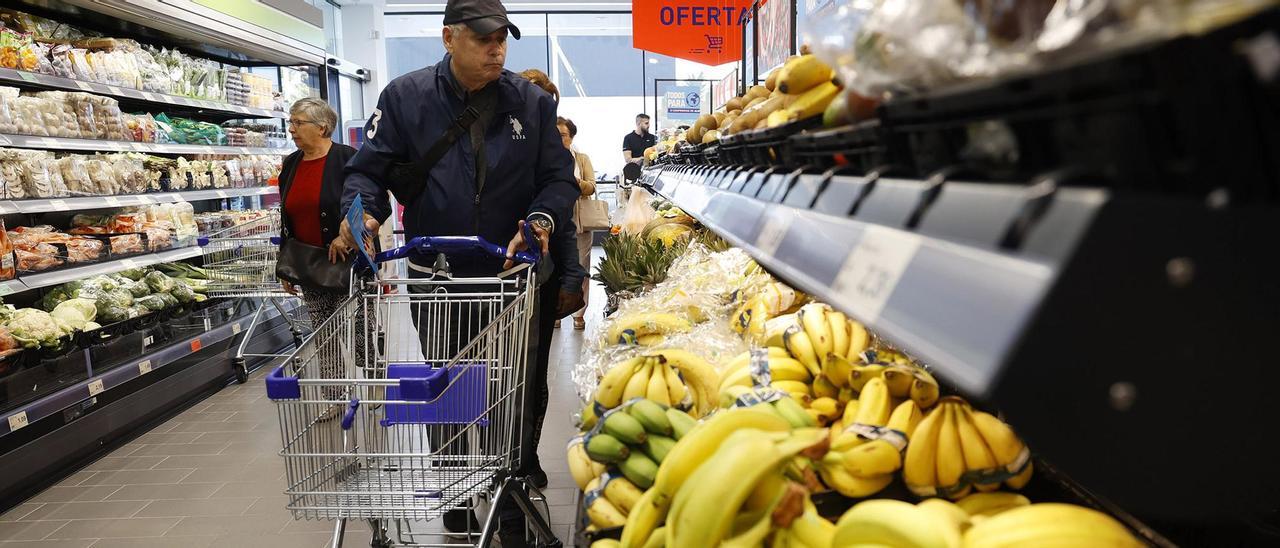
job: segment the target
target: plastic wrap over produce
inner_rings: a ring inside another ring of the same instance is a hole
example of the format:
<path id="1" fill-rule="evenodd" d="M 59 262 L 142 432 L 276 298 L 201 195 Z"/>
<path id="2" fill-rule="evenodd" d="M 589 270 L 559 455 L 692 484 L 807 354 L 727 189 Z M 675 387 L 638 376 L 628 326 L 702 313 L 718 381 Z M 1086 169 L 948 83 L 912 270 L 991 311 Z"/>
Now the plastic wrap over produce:
<path id="1" fill-rule="evenodd" d="M 803 38 L 815 55 L 834 67 L 854 91 L 866 96 L 926 90 L 955 82 L 993 77 L 1039 66 L 1061 53 L 1079 54 L 1104 47 L 1131 44 L 1177 33 L 1198 13 L 1243 12 L 1242 5 L 1255 5 L 1262 0 L 1243 2 L 1231 0 L 1188 2 L 1136 0 L 1029 0 L 1017 2 L 992 2 L 984 0 L 883 0 L 851 2 L 839 8 L 832 16 L 811 23 Z M 1236 6 L 1235 10 L 1224 10 L 1223 5 Z"/>
<path id="2" fill-rule="evenodd" d="M 761 284 L 769 276 L 758 269 L 746 253 L 738 249 L 714 252 L 695 242 L 669 269 L 669 278 L 644 294 L 622 301 L 617 312 L 606 320 L 585 347 L 582 360 L 574 367 L 573 380 L 583 402 L 591 399 L 601 376 L 612 364 L 659 349 L 678 348 L 697 354 L 718 368 L 748 349 L 743 339 L 730 325 L 730 315 L 737 303 L 733 301 L 735 293 L 747 287 Z"/>

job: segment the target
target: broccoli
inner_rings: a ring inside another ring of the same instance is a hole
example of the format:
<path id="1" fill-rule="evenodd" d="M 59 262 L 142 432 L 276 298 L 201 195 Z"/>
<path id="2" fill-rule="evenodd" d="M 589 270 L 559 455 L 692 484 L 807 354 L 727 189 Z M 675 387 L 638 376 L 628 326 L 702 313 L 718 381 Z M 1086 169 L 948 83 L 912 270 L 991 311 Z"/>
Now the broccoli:
<path id="1" fill-rule="evenodd" d="M 120 276 L 127 278 L 133 281 L 141 281 L 148 272 L 145 268 L 131 268 L 119 272 Z"/>
<path id="2" fill-rule="evenodd" d="M 175 283 L 173 279 L 161 272 L 149 272 L 144 279 L 153 292 L 158 293 L 166 293 L 172 290 Z"/>
<path id="3" fill-rule="evenodd" d="M 143 281 L 139 280 L 135 281 L 130 281 L 122 285 L 123 288 L 129 291 L 134 298 L 140 298 L 152 294 L 150 287 Z"/>
<path id="4" fill-rule="evenodd" d="M 135 304 L 146 308 L 149 311 L 156 311 L 163 310 L 166 306 L 165 300 L 162 296 L 166 294 L 155 294 L 143 297 L 137 300 Z"/>
<path id="5" fill-rule="evenodd" d="M 187 304 L 196 300 L 196 292 L 186 283 L 179 281 L 170 293 L 176 300 L 179 304 Z"/>

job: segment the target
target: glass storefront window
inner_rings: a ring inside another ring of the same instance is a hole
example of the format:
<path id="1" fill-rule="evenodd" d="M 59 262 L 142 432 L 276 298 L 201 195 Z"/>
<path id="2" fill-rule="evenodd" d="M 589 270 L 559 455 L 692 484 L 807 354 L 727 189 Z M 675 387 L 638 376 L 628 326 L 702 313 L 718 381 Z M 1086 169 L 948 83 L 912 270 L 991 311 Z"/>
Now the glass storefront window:
<path id="1" fill-rule="evenodd" d="M 385 21 L 387 34 L 386 44 L 389 76 L 393 78 L 437 63 L 445 56 L 445 48 L 442 40 L 443 14 L 415 14 L 409 15 L 387 14 Z M 546 18 L 540 14 L 534 15 L 514 14 L 509 18 L 521 31 L 521 40 L 509 39 L 506 64 L 507 68 L 517 72 L 531 67 L 548 72 Z"/>

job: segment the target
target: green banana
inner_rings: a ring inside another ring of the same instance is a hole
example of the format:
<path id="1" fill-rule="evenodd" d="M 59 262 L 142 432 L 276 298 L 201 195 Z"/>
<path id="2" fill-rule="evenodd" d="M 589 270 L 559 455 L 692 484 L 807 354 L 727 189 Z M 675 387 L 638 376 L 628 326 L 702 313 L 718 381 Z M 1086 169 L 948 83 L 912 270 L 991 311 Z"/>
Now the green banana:
<path id="1" fill-rule="evenodd" d="M 588 438 L 585 448 L 588 456 L 594 461 L 608 464 L 620 462 L 626 459 L 630 454 L 630 449 L 624 444 L 616 438 L 608 434 L 598 433 Z"/>
<path id="2" fill-rule="evenodd" d="M 628 480 L 641 489 L 647 489 L 653 485 L 659 467 L 653 460 L 639 451 L 632 452 L 625 460 L 618 464 L 618 468 Z"/>
<path id="3" fill-rule="evenodd" d="M 605 418 L 602 428 L 604 432 L 627 444 L 636 445 L 643 443 L 647 436 L 646 430 L 638 420 L 629 414 L 615 411 Z"/>
<path id="4" fill-rule="evenodd" d="M 697 425 L 697 421 L 685 412 L 674 408 L 668 408 L 665 413 L 671 425 L 675 439 L 679 440 L 685 437 L 685 435 Z"/>
<path id="5" fill-rule="evenodd" d="M 632 417 L 636 418 L 648 433 L 664 436 L 671 436 L 673 432 L 671 423 L 662 407 L 654 401 L 646 400 L 638 400 L 631 405 L 628 412 Z"/>
<path id="6" fill-rule="evenodd" d="M 643 447 L 645 454 L 659 464 L 663 462 L 671 450 L 677 442 L 673 439 L 665 436 L 655 435 L 651 435 L 646 440 Z"/>

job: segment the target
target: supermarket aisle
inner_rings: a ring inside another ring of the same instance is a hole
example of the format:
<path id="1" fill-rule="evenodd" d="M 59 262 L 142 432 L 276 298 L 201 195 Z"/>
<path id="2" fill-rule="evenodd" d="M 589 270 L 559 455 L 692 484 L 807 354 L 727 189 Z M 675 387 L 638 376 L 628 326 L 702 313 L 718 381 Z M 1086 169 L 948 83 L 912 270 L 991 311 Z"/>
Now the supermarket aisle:
<path id="1" fill-rule="evenodd" d="M 266 398 L 262 378 L 266 370 L 259 370 L 246 385 L 228 387 L 0 516 L 0 548 L 116 548 L 235 546 L 239 548 L 314 548 L 326 546 L 333 524 L 327 521 L 296 522 L 285 509 L 283 463 L 278 455 L 280 440 L 275 409 Z M 605 302 L 602 290 L 594 288 L 587 332 L 574 331 L 570 320 L 554 335 L 549 378 L 551 398 L 539 454 L 551 482 L 546 492 L 553 529 L 569 545 L 575 489 L 565 461 L 564 444 L 576 432 L 568 420 L 576 404 L 570 375 L 585 334 L 595 329 Z M 346 546 L 367 546 L 369 538 L 364 524 L 349 524 Z"/>

